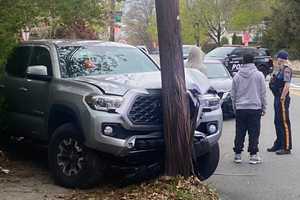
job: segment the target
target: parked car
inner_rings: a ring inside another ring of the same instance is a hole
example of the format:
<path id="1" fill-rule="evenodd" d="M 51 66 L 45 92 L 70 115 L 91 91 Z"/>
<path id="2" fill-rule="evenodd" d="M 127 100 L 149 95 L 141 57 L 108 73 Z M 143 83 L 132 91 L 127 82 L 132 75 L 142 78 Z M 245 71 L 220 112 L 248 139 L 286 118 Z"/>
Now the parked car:
<path id="1" fill-rule="evenodd" d="M 91 186 L 99 182 L 105 173 L 113 168 L 126 169 L 132 173 L 142 170 L 152 171 L 161 167 L 164 156 L 164 141 L 162 125 L 161 86 L 161 78 L 159 68 L 147 55 L 135 47 L 123 44 L 95 41 L 42 40 L 26 42 L 16 48 L 8 60 L 3 79 L 0 83 L 0 94 L 5 97 L 8 107 L 7 114 L 9 130 L 9 134 L 17 136 L 28 137 L 48 145 L 49 165 L 54 179 L 57 184 L 67 187 L 86 187 Z M 195 165 L 195 173 L 200 179 L 205 179 L 212 175 L 218 165 L 219 157 L 219 147 L 218 143 L 222 130 L 222 112 L 220 106 L 220 98 L 216 95 L 209 92 L 209 82 L 199 71 L 190 69 L 186 71 L 187 88 L 191 102 L 200 102 L 200 107 L 192 106 L 191 113 L 199 112 L 196 122 L 197 128 L 194 135 Z"/>
<path id="2" fill-rule="evenodd" d="M 187 60 L 192 47 L 194 47 L 194 45 L 183 45 L 182 47 L 183 55 L 183 59 L 186 60 Z M 159 59 L 159 49 L 155 49 L 157 50 L 153 50 L 149 53 L 154 57 L 158 57 Z M 206 54 L 201 50 L 203 56 Z"/>
<path id="3" fill-rule="evenodd" d="M 227 118 L 234 117 L 235 114 L 234 114 L 231 96 L 232 80 L 232 76 L 231 78 L 230 74 L 222 62 L 215 60 L 209 60 L 204 62 L 205 67 L 206 65 L 207 71 L 207 76 L 209 80 L 212 87 L 216 90 L 218 94 L 221 99 L 222 109 L 224 117 Z"/>
<path id="4" fill-rule="evenodd" d="M 234 75 L 239 69 L 242 64 L 243 60 L 243 56 L 246 54 L 251 54 L 255 56 L 255 64 L 260 71 L 266 76 L 272 73 L 273 71 L 273 62 L 272 57 L 268 54 L 268 50 L 264 48 L 247 47 L 241 46 L 226 46 L 222 47 L 218 47 L 206 54 L 205 59 L 206 60 L 219 60 L 224 63 L 231 75 Z"/>
<path id="5" fill-rule="evenodd" d="M 183 45 L 183 49 L 182 47 L 183 52 L 183 56 L 184 60 L 188 59 L 188 57 L 192 47 L 196 46 L 194 45 Z M 201 53 L 204 57 L 205 54 L 201 49 Z"/>

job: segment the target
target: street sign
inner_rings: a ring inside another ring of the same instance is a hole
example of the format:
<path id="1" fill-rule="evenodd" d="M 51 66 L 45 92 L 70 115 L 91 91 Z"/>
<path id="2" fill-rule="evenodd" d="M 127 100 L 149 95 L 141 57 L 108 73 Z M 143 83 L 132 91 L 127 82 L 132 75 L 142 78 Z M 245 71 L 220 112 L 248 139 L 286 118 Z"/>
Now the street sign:
<path id="1" fill-rule="evenodd" d="M 122 11 L 116 11 L 115 14 L 115 22 L 117 23 L 121 23 L 122 17 Z"/>

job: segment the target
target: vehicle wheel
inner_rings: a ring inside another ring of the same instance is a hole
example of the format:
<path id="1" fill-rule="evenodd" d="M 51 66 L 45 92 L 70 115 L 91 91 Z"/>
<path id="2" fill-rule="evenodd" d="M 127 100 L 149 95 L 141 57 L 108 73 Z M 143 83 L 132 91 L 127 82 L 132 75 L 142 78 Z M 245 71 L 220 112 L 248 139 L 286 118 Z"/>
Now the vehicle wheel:
<path id="1" fill-rule="evenodd" d="M 210 152 L 198 158 L 196 163 L 195 164 L 195 173 L 200 180 L 205 180 L 209 178 L 215 171 L 218 165 L 220 156 L 219 145 L 217 142 L 211 149 Z"/>
<path id="2" fill-rule="evenodd" d="M 83 138 L 75 127 L 71 124 L 65 124 L 58 128 L 51 139 L 48 154 L 49 158 L 49 165 L 53 176 L 56 183 L 62 186 L 69 188 L 87 188 L 91 187 L 95 185 L 100 181 L 103 176 L 103 171 L 105 168 L 104 162 L 101 162 L 100 158 L 95 152 L 83 145 Z"/>

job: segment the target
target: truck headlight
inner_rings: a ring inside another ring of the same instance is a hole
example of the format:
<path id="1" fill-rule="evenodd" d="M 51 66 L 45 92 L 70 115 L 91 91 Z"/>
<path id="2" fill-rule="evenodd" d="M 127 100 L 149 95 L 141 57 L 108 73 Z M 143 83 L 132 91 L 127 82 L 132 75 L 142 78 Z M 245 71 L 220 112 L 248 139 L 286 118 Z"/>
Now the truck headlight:
<path id="1" fill-rule="evenodd" d="M 118 96 L 100 95 L 89 95 L 85 97 L 85 100 L 86 102 L 92 109 L 102 111 L 114 111 L 122 105 L 123 99 L 123 98 Z"/>
<path id="2" fill-rule="evenodd" d="M 220 98 L 216 95 L 210 94 L 206 94 L 200 97 L 200 106 L 205 109 L 216 110 L 220 107 Z"/>

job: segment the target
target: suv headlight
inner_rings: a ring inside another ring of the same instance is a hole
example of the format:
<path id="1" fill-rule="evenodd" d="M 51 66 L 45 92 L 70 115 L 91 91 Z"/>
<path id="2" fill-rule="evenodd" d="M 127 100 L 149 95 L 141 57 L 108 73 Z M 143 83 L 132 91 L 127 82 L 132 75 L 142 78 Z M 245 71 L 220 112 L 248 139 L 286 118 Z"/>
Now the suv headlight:
<path id="1" fill-rule="evenodd" d="M 114 111 L 122 105 L 123 99 L 123 98 L 118 96 L 100 95 L 89 95 L 85 97 L 85 100 L 86 102 L 92 109 L 102 111 Z"/>
<path id="2" fill-rule="evenodd" d="M 204 109 L 217 110 L 220 106 L 220 99 L 217 95 L 211 94 L 205 94 L 200 97 L 200 106 Z"/>

